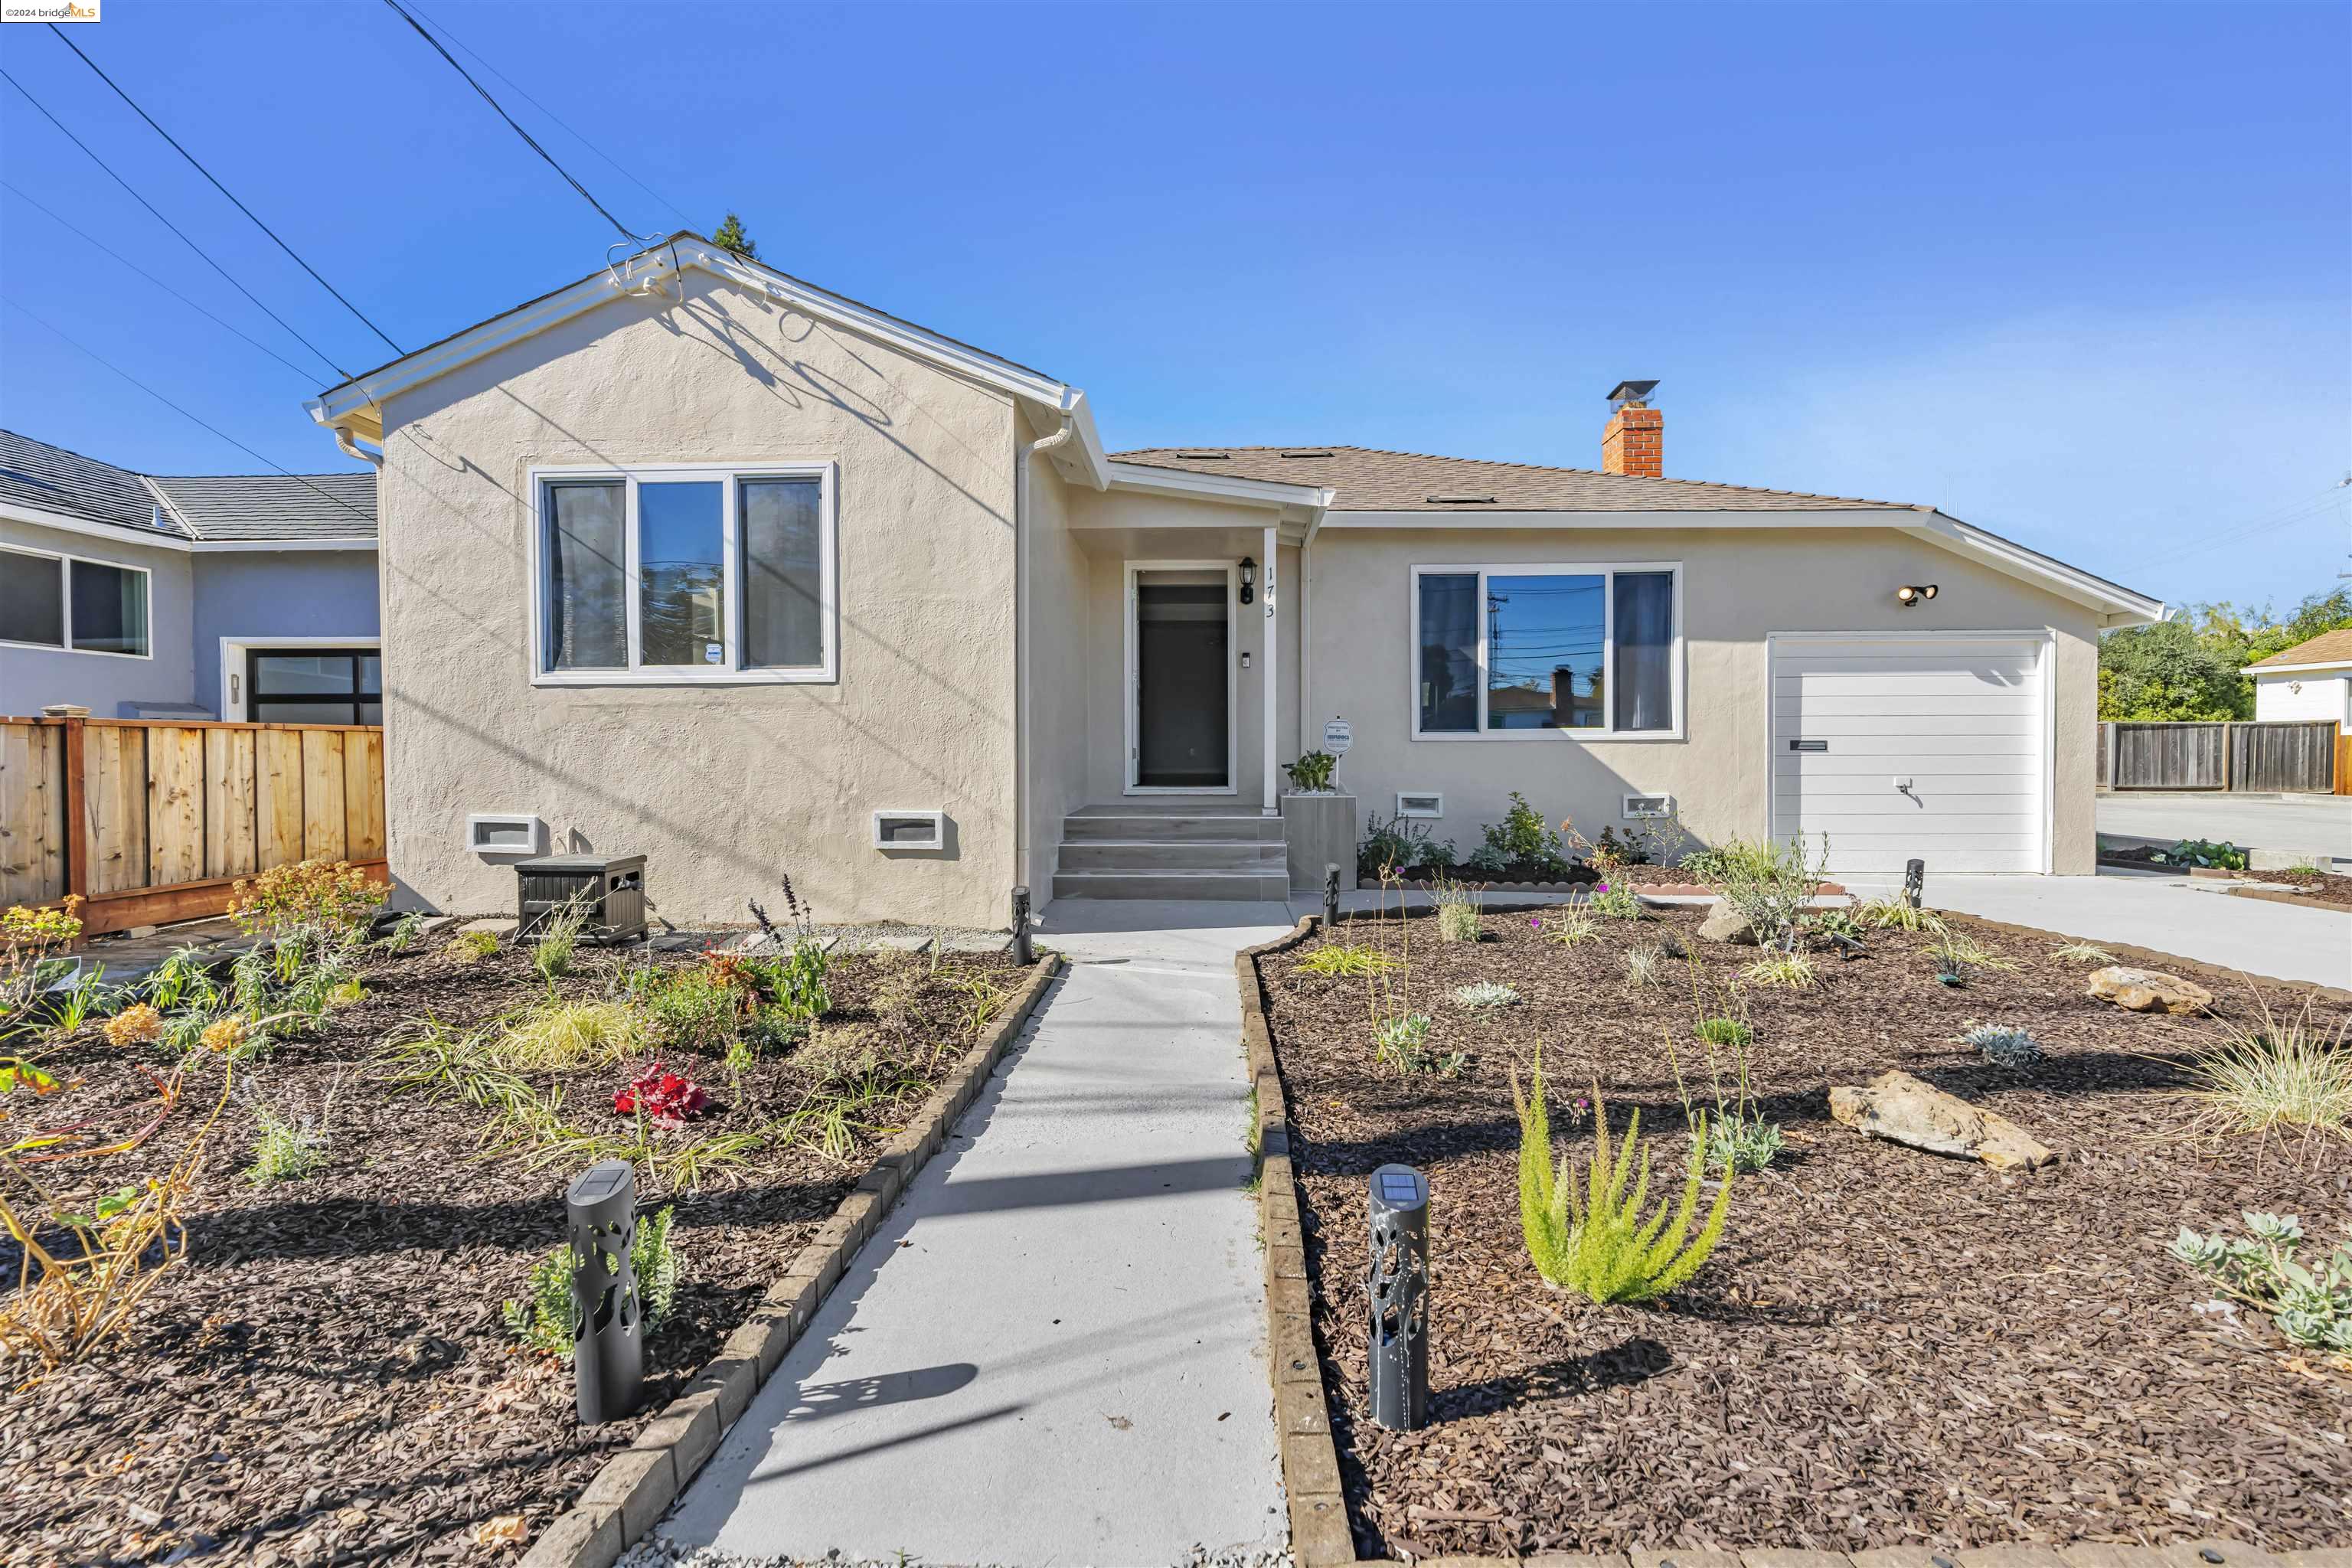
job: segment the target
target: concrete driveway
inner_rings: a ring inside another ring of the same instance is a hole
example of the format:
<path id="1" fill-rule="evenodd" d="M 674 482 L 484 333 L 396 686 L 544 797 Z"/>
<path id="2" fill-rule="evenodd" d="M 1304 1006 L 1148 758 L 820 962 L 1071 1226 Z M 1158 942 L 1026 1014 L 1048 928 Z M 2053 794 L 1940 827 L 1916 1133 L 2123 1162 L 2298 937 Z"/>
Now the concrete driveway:
<path id="1" fill-rule="evenodd" d="M 2197 837 L 2296 855 L 2352 859 L 2352 795 L 2250 795 L 2133 792 L 2097 796 L 2096 828 L 2100 834 L 2163 840 Z"/>

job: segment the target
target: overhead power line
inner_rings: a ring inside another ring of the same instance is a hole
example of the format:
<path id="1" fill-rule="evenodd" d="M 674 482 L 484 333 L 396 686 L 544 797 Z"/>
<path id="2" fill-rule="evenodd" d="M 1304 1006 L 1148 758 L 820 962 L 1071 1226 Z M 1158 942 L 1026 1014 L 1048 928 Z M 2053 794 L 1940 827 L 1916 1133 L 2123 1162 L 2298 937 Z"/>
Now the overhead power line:
<path id="1" fill-rule="evenodd" d="M 314 373 L 302 368 L 200 304 L 68 221 L 11 183 L 0 179 L 0 186 L 70 233 L 142 277 L 167 293 L 283 365 L 308 383 L 315 381 Z"/>
<path id="2" fill-rule="evenodd" d="M 316 485 L 307 477 L 292 472 L 215 426 L 124 371 L 14 298 L 0 294 L 0 299 L 74 348 L 152 398 L 286 478 L 295 480 L 332 504 L 367 522 L 373 531 L 376 519 Z"/>
<path id="3" fill-rule="evenodd" d="M 322 287 L 399 355 L 406 352 L 344 296 L 202 164 L 82 51 L 58 24 L 51 23 L 48 29 L 86 64 L 92 71 L 204 177 Z"/>
<path id="4" fill-rule="evenodd" d="M 418 20 L 394 0 L 383 0 L 385 4 L 398 15 L 446 60 L 535 153 L 541 157 L 629 242 L 643 242 L 650 237 L 639 236 L 623 224 L 539 143 Z"/>
<path id="5" fill-rule="evenodd" d="M 4 79 L 146 210 L 274 321 L 279 325 L 343 380 L 351 380 L 351 374 L 264 302 L 174 224 L 68 128 L 5 68 L 0 68 L 0 79 Z"/>
<path id="6" fill-rule="evenodd" d="M 445 23 L 416 6 L 416 14 L 452 44 L 476 60 L 488 73 L 514 90 L 517 94 L 614 170 L 676 215 L 684 226 L 693 227 L 693 219 L 675 203 L 637 176 L 543 104 L 449 29 Z"/>

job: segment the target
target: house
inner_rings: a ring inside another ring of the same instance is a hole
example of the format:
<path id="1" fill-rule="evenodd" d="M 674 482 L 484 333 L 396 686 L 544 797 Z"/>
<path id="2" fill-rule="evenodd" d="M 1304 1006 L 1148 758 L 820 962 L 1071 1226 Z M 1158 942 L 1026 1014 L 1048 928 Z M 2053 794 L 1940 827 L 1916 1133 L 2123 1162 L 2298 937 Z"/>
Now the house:
<path id="1" fill-rule="evenodd" d="M 0 429 L 0 713 L 26 715 L 50 704 L 79 704 L 101 718 L 205 717 L 276 721 L 377 723 L 382 716 L 375 550 L 375 486 L 369 473 L 156 477 Z"/>
<path id="2" fill-rule="evenodd" d="M 1826 834 L 1838 868 L 2091 872 L 2096 639 L 2102 627 L 2156 619 L 2161 604 L 1929 508 L 1663 478 L 1663 416 L 1640 382 L 1618 388 L 1593 471 L 1335 447 L 1191 447 L 1108 454 L 1081 389 L 684 234 L 320 395 L 313 418 L 380 462 L 390 855 L 409 898 L 450 910 L 495 910 L 513 900 L 509 856 L 470 848 L 468 817 L 507 813 L 527 825 L 513 843 L 649 856 L 648 889 L 672 920 L 737 919 L 785 874 L 824 916 L 1001 925 L 1013 884 L 1055 895 L 1254 896 L 1285 889 L 1278 769 L 1343 719 L 1353 733 L 1338 777 L 1370 812 L 1412 803 L 1466 848 L 1516 791 L 1594 835 L 1666 797 L 1696 836 Z"/>
<path id="3" fill-rule="evenodd" d="M 2336 723 L 2339 734 L 2352 733 L 2352 627 L 2329 631 L 2245 667 L 2242 673 L 2254 680 L 2256 722 L 2330 720 Z"/>

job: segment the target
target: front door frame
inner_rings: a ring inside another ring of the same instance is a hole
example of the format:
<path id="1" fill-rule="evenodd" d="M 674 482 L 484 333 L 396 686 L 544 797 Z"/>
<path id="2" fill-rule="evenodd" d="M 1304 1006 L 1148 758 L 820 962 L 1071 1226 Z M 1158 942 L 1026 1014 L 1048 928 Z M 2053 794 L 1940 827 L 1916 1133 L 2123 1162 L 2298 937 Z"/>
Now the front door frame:
<path id="1" fill-rule="evenodd" d="M 1123 685 L 1124 734 L 1123 794 L 1129 795 L 1234 795 L 1238 794 L 1238 624 L 1235 611 L 1238 591 L 1238 563 L 1234 558 L 1202 560 L 1128 559 L 1124 563 L 1123 623 L 1124 666 Z M 1137 639 L 1139 576 L 1145 572 L 1221 571 L 1226 579 L 1223 603 L 1228 637 L 1225 665 L 1225 700 L 1227 724 L 1226 785 L 1212 787 L 1143 786 L 1137 782 L 1139 766 L 1139 666 Z"/>

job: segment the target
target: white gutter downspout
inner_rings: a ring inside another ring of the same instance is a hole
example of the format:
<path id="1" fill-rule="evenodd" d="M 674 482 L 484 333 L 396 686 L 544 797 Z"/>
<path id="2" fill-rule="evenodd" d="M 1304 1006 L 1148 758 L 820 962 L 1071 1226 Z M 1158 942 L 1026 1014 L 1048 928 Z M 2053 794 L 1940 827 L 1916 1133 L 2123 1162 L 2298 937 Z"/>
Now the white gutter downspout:
<path id="1" fill-rule="evenodd" d="M 352 433 L 346 426 L 335 426 L 331 427 L 338 448 L 348 456 L 380 468 L 383 461 L 383 454 L 381 449 L 371 451 L 360 446 Z"/>
<path id="2" fill-rule="evenodd" d="M 1032 689 L 1033 597 L 1030 584 L 1031 560 L 1031 459 L 1039 453 L 1050 453 L 1069 442 L 1075 435 L 1075 418 L 1065 411 L 1057 432 L 1021 446 L 1016 458 L 1014 511 L 1016 569 L 1015 640 L 1016 646 L 1016 762 L 1015 799 L 1016 876 L 1030 887 L 1034 908 L 1051 899 L 1051 887 L 1038 888 L 1033 865 L 1027 809 L 1034 786 L 1034 711 Z"/>

